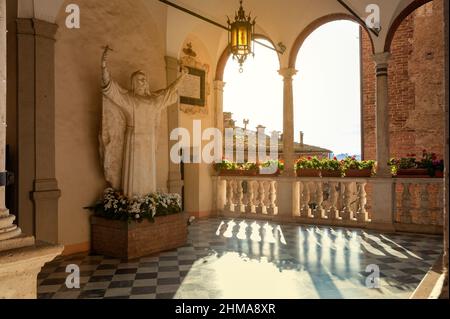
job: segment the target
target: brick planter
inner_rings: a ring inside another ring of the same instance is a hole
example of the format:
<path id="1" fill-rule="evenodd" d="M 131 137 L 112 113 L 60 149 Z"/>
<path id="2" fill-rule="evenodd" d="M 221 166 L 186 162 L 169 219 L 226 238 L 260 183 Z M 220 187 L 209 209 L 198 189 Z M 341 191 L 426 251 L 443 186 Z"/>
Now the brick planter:
<path id="1" fill-rule="evenodd" d="M 104 218 L 93 216 L 91 219 L 92 242 L 91 247 L 93 253 L 116 258 L 129 259 L 134 259 L 178 248 L 184 246 L 187 242 L 187 216 L 184 214 L 177 214 L 168 216 L 157 217 L 154 224 L 148 221 L 140 223 L 129 223 L 121 221 L 109 220 Z"/>

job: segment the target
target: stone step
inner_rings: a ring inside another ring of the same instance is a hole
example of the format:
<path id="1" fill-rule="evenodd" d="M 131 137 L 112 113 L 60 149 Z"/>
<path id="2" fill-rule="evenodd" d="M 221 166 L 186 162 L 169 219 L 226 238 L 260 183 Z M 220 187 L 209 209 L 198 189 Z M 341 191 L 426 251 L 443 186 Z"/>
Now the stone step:
<path id="1" fill-rule="evenodd" d="M 6 240 L 0 241 L 0 252 L 5 251 L 27 247 L 32 246 L 35 244 L 35 238 L 31 236 L 21 235 L 20 236 L 15 238 Z"/>
<path id="2" fill-rule="evenodd" d="M 0 231 L 5 228 L 7 228 L 11 226 L 14 222 L 16 218 L 14 215 L 10 215 L 6 217 L 0 217 Z"/>
<path id="3" fill-rule="evenodd" d="M 0 210 L 0 218 L 4 218 L 9 216 L 10 214 L 9 215 L 9 210 L 7 209 L 5 210 Z"/>
<path id="4" fill-rule="evenodd" d="M 11 231 L 6 232 L 2 233 L 0 233 L 0 242 L 4 240 L 7 240 L 15 238 L 21 235 L 22 233 L 21 229 L 16 226 L 13 227 Z"/>
<path id="5" fill-rule="evenodd" d="M 17 229 L 17 225 L 11 224 L 13 225 L 7 226 L 9 227 L 1 228 L 0 231 L 0 235 L 6 233 L 13 231 L 16 229 Z"/>

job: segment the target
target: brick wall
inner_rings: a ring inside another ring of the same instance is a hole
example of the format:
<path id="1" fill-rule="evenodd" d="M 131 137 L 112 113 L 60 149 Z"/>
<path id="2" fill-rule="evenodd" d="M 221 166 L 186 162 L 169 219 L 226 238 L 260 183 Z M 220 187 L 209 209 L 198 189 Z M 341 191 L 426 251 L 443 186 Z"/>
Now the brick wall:
<path id="1" fill-rule="evenodd" d="M 393 40 L 391 50 L 392 55 L 389 67 L 390 129 L 391 157 L 404 157 L 408 154 L 413 153 L 420 155 L 423 149 L 437 153 L 439 157 L 443 157 L 444 147 L 443 139 L 444 131 L 444 83 L 443 10 L 443 0 L 435 0 L 418 9 L 403 21 L 396 33 Z M 364 155 L 366 159 L 376 159 L 375 105 L 376 95 L 375 88 L 376 84 L 375 67 L 372 57 L 371 45 L 367 34 L 363 32 L 362 43 L 363 75 L 363 108 L 364 146 Z"/>
<path id="2" fill-rule="evenodd" d="M 92 237 L 92 252 L 95 253 L 112 257 L 128 259 L 134 259 L 181 247 L 186 244 L 188 231 L 187 224 L 187 216 L 184 214 L 176 214 L 174 215 L 164 216 L 155 218 L 155 223 L 151 223 L 145 220 L 141 223 L 129 223 L 121 221 L 109 220 L 97 217 L 92 217 L 91 223 Z"/>

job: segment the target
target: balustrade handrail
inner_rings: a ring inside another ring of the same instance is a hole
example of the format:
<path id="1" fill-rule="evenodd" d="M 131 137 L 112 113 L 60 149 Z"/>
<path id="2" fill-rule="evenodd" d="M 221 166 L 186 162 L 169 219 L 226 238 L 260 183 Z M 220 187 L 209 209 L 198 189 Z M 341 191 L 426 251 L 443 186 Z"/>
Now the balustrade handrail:
<path id="1" fill-rule="evenodd" d="M 439 184 L 444 183 L 444 178 L 412 178 L 397 178 L 373 177 L 292 177 L 267 175 L 243 176 L 231 176 L 213 175 L 213 178 L 227 179 L 246 180 L 250 179 L 254 180 L 263 179 L 288 180 L 308 181 L 315 182 L 325 181 L 338 182 L 360 182 L 364 181 L 368 182 L 387 181 L 392 181 L 393 184 L 403 183 L 412 184 Z"/>

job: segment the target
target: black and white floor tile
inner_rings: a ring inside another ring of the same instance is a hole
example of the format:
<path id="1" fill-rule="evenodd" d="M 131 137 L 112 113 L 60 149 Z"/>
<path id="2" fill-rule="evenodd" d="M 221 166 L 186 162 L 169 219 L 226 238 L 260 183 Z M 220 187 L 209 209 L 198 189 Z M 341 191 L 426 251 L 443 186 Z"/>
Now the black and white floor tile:
<path id="1" fill-rule="evenodd" d="M 38 297 L 44 299 L 222 299 L 310 299 L 375 298 L 398 299 L 409 298 L 430 268 L 438 259 L 442 251 L 442 237 L 407 234 L 385 234 L 368 231 L 328 227 L 281 225 L 259 221 L 210 219 L 198 221 L 189 227 L 189 240 L 186 246 L 173 251 L 131 261 L 120 260 L 103 256 L 93 256 L 81 255 L 59 258 L 45 266 L 38 278 Z M 80 289 L 70 289 L 66 287 L 66 266 L 74 264 L 80 267 Z M 367 284 L 373 271 L 377 266 L 380 272 L 380 280 L 377 288 L 368 288 Z"/>

